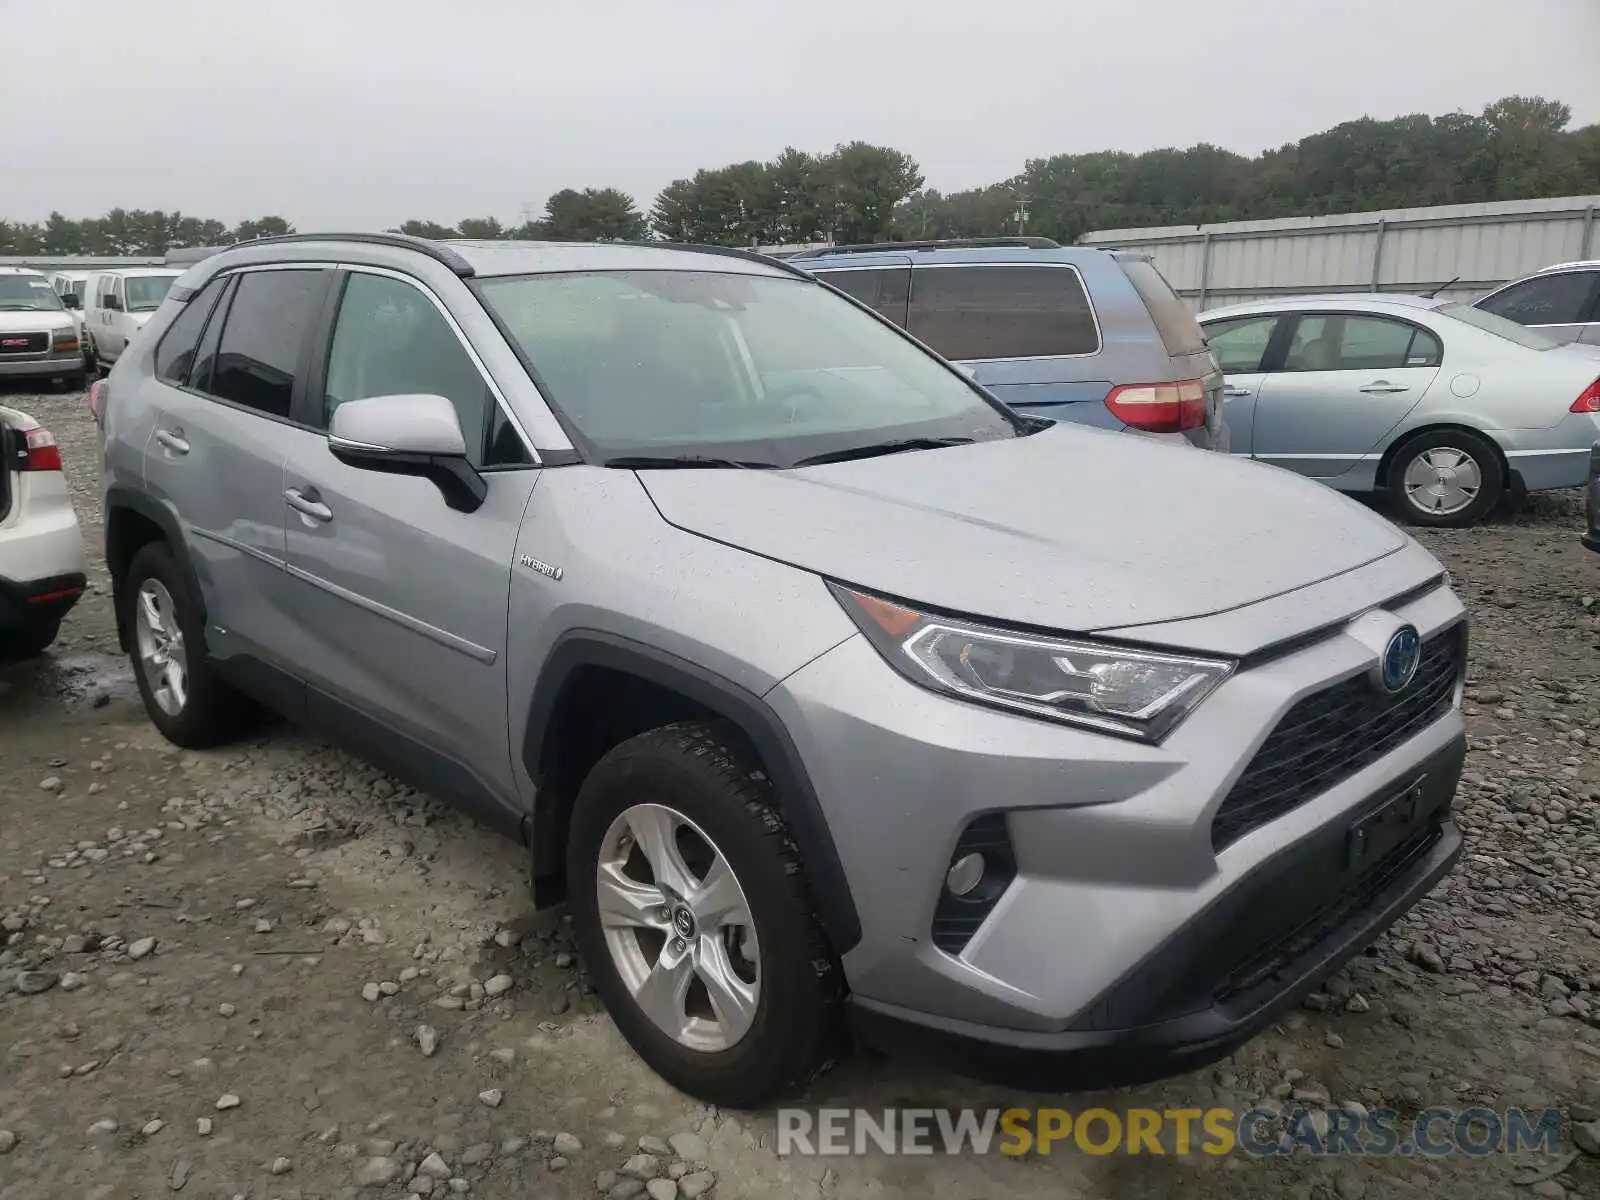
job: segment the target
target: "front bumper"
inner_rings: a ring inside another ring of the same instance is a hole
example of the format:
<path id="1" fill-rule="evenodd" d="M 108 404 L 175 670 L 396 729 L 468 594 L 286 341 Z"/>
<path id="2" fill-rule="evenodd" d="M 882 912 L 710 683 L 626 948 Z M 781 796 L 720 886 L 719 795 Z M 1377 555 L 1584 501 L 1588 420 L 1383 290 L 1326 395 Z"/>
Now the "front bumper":
<path id="1" fill-rule="evenodd" d="M 0 378 L 53 378 L 69 376 L 83 372 L 87 367 L 81 347 L 68 353 L 42 355 L 8 359 L 0 357 Z"/>
<path id="2" fill-rule="evenodd" d="M 1342 775 L 1332 776 L 1276 815 L 1214 841 L 1214 819 L 1285 718 L 1348 684 L 1361 689 L 1375 653 L 1354 624 L 1284 645 L 1236 673 L 1158 748 L 970 705 L 918 688 L 886 666 L 864 639 L 849 639 L 783 681 L 765 698 L 792 734 L 829 823 L 862 926 L 861 939 L 842 958 L 862 1036 L 892 1045 L 933 1039 L 944 1042 L 952 1064 L 993 1076 L 1008 1053 L 1059 1060 L 1045 1072 L 1057 1079 L 1131 1079 L 1223 1053 L 1380 931 L 1449 869 L 1460 840 L 1447 816 L 1465 742 L 1455 670 L 1436 704 Z M 1307 869 L 1375 805 L 1426 776 L 1438 835 L 1391 880 Z M 998 818 L 1009 833 L 1015 869 L 984 916 L 953 942 L 939 915 L 945 874 L 979 818 Z M 1441 638 L 1465 619 L 1458 597 L 1443 585 L 1408 593 L 1386 607 L 1429 639 Z M 1303 927 L 1338 911 L 1337 928 Z M 1235 635 L 1224 617 L 1214 632 L 1225 643 Z M 1239 983 L 1264 962 L 1272 967 L 1263 977 Z"/>
<path id="3" fill-rule="evenodd" d="M 1448 813 L 1467 747 L 1463 736 L 1425 765 L 1421 819 L 1404 829 L 1392 851 L 1364 872 L 1346 872 L 1346 829 L 1335 825 L 1283 852 L 1191 921 L 1072 1028 L 1051 1032 L 1014 1030 L 944 1019 L 854 996 L 850 1015 L 858 1038 L 885 1050 L 929 1059 L 964 1075 L 1017 1088 L 1045 1091 L 1089 1090 L 1148 1082 L 1203 1067 L 1231 1053 L 1379 936 L 1451 870 L 1462 852 L 1462 836 Z M 1285 896 L 1299 901 L 1298 921 L 1281 919 Z M 1139 1015 L 1138 1023 L 1122 1024 L 1113 1012 Z M 1380 808 L 1393 798 L 1380 793 L 1375 805 Z"/>

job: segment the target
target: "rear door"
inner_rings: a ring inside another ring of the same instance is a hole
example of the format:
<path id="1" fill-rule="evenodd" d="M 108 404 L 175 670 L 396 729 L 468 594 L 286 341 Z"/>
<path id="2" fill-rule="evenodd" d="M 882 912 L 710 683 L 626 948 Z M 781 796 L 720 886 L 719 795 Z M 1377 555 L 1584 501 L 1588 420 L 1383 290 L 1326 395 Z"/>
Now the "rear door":
<path id="1" fill-rule="evenodd" d="M 1514 283 L 1478 301 L 1475 306 L 1538 331 L 1560 342 L 1587 341 L 1597 319 L 1596 306 L 1600 301 L 1600 270 L 1582 269 L 1569 271 L 1554 271 Z"/>
<path id="2" fill-rule="evenodd" d="M 284 605 L 284 465 L 297 430 L 291 422 L 294 397 L 303 388 L 316 329 L 332 272 L 310 267 L 251 269 L 214 280 L 192 300 L 161 339 L 155 354 L 157 417 L 145 455 L 145 475 L 150 492 L 178 515 L 198 576 L 208 615 L 207 648 L 220 659 L 236 659 L 260 684 L 280 686 L 282 707 L 294 712 L 300 693 L 294 682 L 295 665 L 289 654 L 294 620 Z"/>
<path id="3" fill-rule="evenodd" d="M 1231 437 L 1230 451 L 1236 454 L 1250 455 L 1253 449 L 1253 429 L 1257 399 L 1265 374 L 1263 365 L 1275 334 L 1291 318 L 1273 313 L 1223 319 L 1207 324 L 1205 334 L 1211 351 L 1224 376 L 1221 391 L 1224 401 L 1225 422 Z"/>
<path id="4" fill-rule="evenodd" d="M 1274 345 L 1258 394 L 1252 428 L 1252 456 L 1318 479 L 1336 479 L 1367 459 L 1423 396 L 1438 374 L 1444 349 L 1437 335 L 1419 325 L 1390 316 L 1349 312 L 1297 314 L 1281 354 Z"/>
<path id="5" fill-rule="evenodd" d="M 907 329 L 945 358 L 969 367 L 976 381 L 1010 406 L 1052 418 L 1111 428 L 1122 427 L 1103 402 L 1112 385 L 1099 364 L 1092 362 L 1101 352 L 1101 331 L 1078 267 L 1068 263 L 1020 262 L 918 263 L 912 269 Z"/>

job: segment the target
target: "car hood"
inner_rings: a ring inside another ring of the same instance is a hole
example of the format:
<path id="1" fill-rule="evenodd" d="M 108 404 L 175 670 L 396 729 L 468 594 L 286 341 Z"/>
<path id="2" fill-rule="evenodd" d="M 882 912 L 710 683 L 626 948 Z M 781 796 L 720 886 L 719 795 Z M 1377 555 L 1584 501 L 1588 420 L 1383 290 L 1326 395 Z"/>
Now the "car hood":
<path id="1" fill-rule="evenodd" d="M 699 469 L 640 471 L 639 476 L 664 519 L 678 528 L 850 584 L 932 607 L 1050 629 L 1081 632 L 1184 619 L 1229 610 L 1335 577 L 1403 549 L 1409 539 L 1387 521 L 1329 488 L 1276 468 L 1140 437 L 1058 425 L 1033 436 L 947 449 L 904 453 L 796 470 Z"/>
<path id="2" fill-rule="evenodd" d="M 69 312 L 58 310 L 0 310 L 0 333 L 49 331 L 76 327 L 76 318 Z"/>

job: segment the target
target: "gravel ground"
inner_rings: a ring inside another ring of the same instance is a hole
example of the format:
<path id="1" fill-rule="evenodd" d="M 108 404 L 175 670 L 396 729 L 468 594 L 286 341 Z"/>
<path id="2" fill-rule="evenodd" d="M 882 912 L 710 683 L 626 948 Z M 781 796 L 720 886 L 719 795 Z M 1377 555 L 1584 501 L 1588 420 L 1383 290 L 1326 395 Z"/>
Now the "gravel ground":
<path id="1" fill-rule="evenodd" d="M 96 565 L 92 589 L 46 660 L 0 669 L 0 1197 L 307 1197 L 415 1195 L 729 1197 L 1401 1197 L 1444 1186 L 1468 1197 L 1600 1195 L 1600 1163 L 1586 1155 L 1252 1160 L 1239 1155 L 778 1158 L 773 1113 L 715 1113 L 668 1090 L 634 1060 L 596 1006 L 563 923 L 530 912 L 517 848 L 305 733 L 279 726 L 224 752 L 184 753 L 162 743 L 144 720 L 112 630 L 104 572 Z M 1600 1077 L 1600 771 L 1591 748 L 1600 735 L 1600 559 L 1577 546 L 1578 509 L 1565 496 L 1480 530 L 1423 535 L 1450 568 L 1475 620 L 1467 711 L 1472 750 L 1457 806 L 1470 843 L 1462 867 L 1396 929 L 1295 1012 L 1219 1067 L 1157 1085 L 1060 1101 L 1074 1108 L 1354 1103 L 1412 1113 L 1429 1105 L 1563 1108 L 1562 1146 L 1599 1150 Z M 1007 1106 L 1024 1099 L 912 1065 L 858 1057 L 831 1073 L 805 1099 L 811 1105 Z M 81 395 L 35 396 L 8 391 L 0 401 L 32 412 L 61 439 L 90 547 L 100 545 L 93 430 Z"/>

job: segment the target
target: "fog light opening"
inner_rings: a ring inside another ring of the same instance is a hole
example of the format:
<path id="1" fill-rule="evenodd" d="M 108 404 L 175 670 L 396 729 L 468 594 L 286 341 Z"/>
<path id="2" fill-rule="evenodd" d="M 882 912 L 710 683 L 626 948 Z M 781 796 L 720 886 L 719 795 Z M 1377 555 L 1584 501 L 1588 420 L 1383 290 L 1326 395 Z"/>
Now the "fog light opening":
<path id="1" fill-rule="evenodd" d="M 946 886 L 949 892 L 956 897 L 964 897 L 972 893 L 983 880 L 987 864 L 982 854 L 974 852 L 958 858 L 947 873 Z"/>

